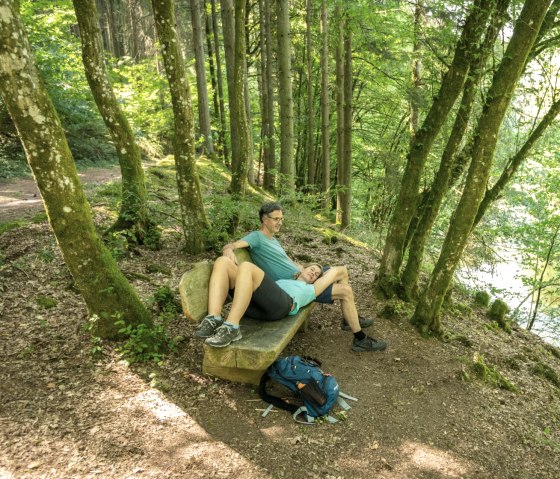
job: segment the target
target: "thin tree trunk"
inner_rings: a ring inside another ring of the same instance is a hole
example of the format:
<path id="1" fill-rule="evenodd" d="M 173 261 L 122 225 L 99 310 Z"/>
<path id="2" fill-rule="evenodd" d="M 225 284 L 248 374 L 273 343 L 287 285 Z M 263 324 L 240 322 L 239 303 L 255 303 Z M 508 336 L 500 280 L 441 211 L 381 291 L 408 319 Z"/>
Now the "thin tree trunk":
<path id="1" fill-rule="evenodd" d="M 378 288 L 388 296 L 392 296 L 395 292 L 398 281 L 398 276 L 404 252 L 404 245 L 408 228 L 418 204 L 419 186 L 425 162 L 433 144 L 457 97 L 461 92 L 468 72 L 470 49 L 476 46 L 482 37 L 480 28 L 484 28 L 490 11 L 490 6 L 495 0 L 477 0 L 470 12 L 457 45 L 451 66 L 444 76 L 439 92 L 432 105 L 420 129 L 416 134 L 408 153 L 407 161 L 396 204 L 390 223 L 383 254 L 376 281 Z"/>
<path id="2" fill-rule="evenodd" d="M 273 90 L 272 83 L 272 66 L 271 33 L 270 0 L 259 0 L 259 5 L 261 20 L 260 38 L 261 56 L 261 75 L 262 109 L 261 119 L 262 129 L 262 144 L 264 169 L 263 186 L 267 191 L 274 191 L 275 187 L 275 153 L 274 130 Z"/>
<path id="3" fill-rule="evenodd" d="M 214 64 L 214 51 L 212 39 L 212 15 L 207 15 L 205 10 L 204 12 L 205 28 L 205 35 L 208 54 L 208 61 L 211 85 L 212 89 L 213 117 L 216 123 L 221 124 L 217 87 L 216 70 Z"/>
<path id="4" fill-rule="evenodd" d="M 322 175 L 321 191 L 323 196 L 322 203 L 322 208 L 328 211 L 330 204 L 329 200 L 330 176 L 330 137 L 329 133 L 330 125 L 329 114 L 330 116 L 329 105 L 329 73 L 328 40 L 328 21 L 325 0 L 321 1 L 321 36 L 322 40 L 321 57 L 321 153 Z"/>
<path id="5" fill-rule="evenodd" d="M 235 143 L 239 147 L 238 156 L 238 160 L 232 172 L 231 189 L 232 195 L 237 196 L 244 196 L 247 184 L 247 175 L 249 164 L 252 164 L 252 153 L 249 141 L 247 115 L 245 99 L 245 80 L 246 64 L 245 55 L 246 51 L 245 38 L 245 12 L 246 4 L 245 0 L 240 0 L 235 2 L 234 24 L 235 28 L 234 33 L 234 49 L 233 94 L 230 105 L 231 109 L 231 123 L 237 125 L 237 133 L 238 137 Z"/>
<path id="6" fill-rule="evenodd" d="M 344 182 L 344 103 L 344 75 L 345 71 L 344 66 L 344 36 L 345 24 L 340 7 L 337 6 L 335 10 L 335 16 L 338 22 L 338 37 L 335 51 L 336 69 L 336 97 L 337 119 L 337 131 L 336 136 L 337 140 L 336 149 L 337 159 L 336 212 L 336 224 L 342 224 L 342 190 Z"/>
<path id="7" fill-rule="evenodd" d="M 223 152 L 224 162 L 226 166 L 229 166 L 229 150 L 227 140 L 227 132 L 225 108 L 223 85 L 223 79 L 221 63 L 221 59 L 217 17 L 215 0 L 210 0 L 212 13 L 212 25 L 216 66 L 217 82 L 219 103 L 220 119 L 220 131 L 219 135 L 221 147 Z"/>
<path id="8" fill-rule="evenodd" d="M 293 149 L 294 145 L 294 128 L 292 83 L 290 23 L 289 18 L 289 4 L 288 0 L 278 0 L 277 5 L 278 9 L 277 18 L 278 54 L 278 88 L 280 116 L 280 191 L 284 194 L 289 194 L 294 192 L 294 172 L 295 170 Z"/>
<path id="9" fill-rule="evenodd" d="M 44 203 L 47 216 L 67 266 L 76 282 L 91 315 L 96 315 L 95 332 L 98 336 L 108 338 L 117 337 L 118 329 L 114 323 L 118 314 L 128 324 L 141 324 L 151 325 L 151 317 L 136 293 L 119 269 L 111 254 L 103 245 L 96 234 L 89 205 L 85 197 L 70 150 L 57 114 L 43 84 L 31 53 L 31 49 L 20 18 L 18 0 L 5 0 L 1 9 L 0 48 L 0 95 L 17 129 Z"/>
<path id="10" fill-rule="evenodd" d="M 409 124 L 409 130 L 411 145 L 418 128 L 419 119 L 420 99 L 421 63 L 419 51 L 420 51 L 420 34 L 424 13 L 424 9 L 422 4 L 422 0 L 416 0 L 414 15 L 414 31 L 412 55 L 411 70 L 411 92 L 409 102 L 410 113 Z"/>
<path id="11" fill-rule="evenodd" d="M 251 0 L 246 0 L 245 11 L 245 20 L 243 26 L 243 32 L 245 37 L 245 41 L 244 45 L 246 50 L 243 59 L 243 71 L 244 103 L 246 114 L 246 122 L 247 148 L 249 153 L 246 158 L 247 164 L 247 180 L 251 185 L 255 185 L 255 174 L 253 162 L 253 157 L 254 143 L 252 127 L 252 116 L 249 96 L 248 67 L 247 59 L 251 57 L 252 53 L 249 47 L 250 43 L 249 36 L 249 32 L 247 27 L 249 19 L 249 10 L 251 6 Z"/>
<path id="12" fill-rule="evenodd" d="M 532 329 L 537 318 L 539 308 L 541 300 L 541 296 L 543 289 L 544 276 L 550 264 L 551 260 L 552 253 L 554 250 L 555 244 L 560 228 L 560 223 L 556 228 L 554 232 L 547 252 L 547 256 L 539 279 L 539 285 L 537 289 L 537 298 L 535 302 L 535 308 L 532 315 L 531 319 L 527 327 L 529 331 Z"/>
<path id="13" fill-rule="evenodd" d="M 203 138 L 204 150 L 211 157 L 214 153 L 213 141 L 211 131 L 210 117 L 207 86 L 203 35 L 201 23 L 201 14 L 199 6 L 199 0 L 190 0 L 192 26 L 193 46 L 194 50 L 197 88 L 199 128 Z"/>
<path id="14" fill-rule="evenodd" d="M 230 119 L 229 125 L 230 129 L 231 151 L 232 155 L 231 168 L 232 172 L 239 168 L 240 156 L 240 151 L 238 125 L 233 119 L 237 114 L 234 112 L 236 100 L 234 90 L 234 68 L 235 56 L 234 52 L 235 44 L 234 4 L 233 0 L 221 0 L 221 9 L 222 27 L 226 68 L 227 87 Z"/>
<path id="15" fill-rule="evenodd" d="M 189 84 L 186 74 L 184 61 L 176 31 L 174 4 L 173 0 L 152 0 L 152 4 L 156 26 L 156 30 L 161 44 L 163 59 L 171 94 L 174 117 L 174 133 L 173 142 L 182 225 L 186 243 L 186 252 L 194 254 L 202 252 L 205 247 L 205 236 L 207 225 L 198 176 L 196 171 L 195 150 L 194 118 Z"/>
<path id="16" fill-rule="evenodd" d="M 312 51 L 311 33 L 313 7 L 312 6 L 312 0 L 307 0 L 306 11 L 306 70 L 307 92 L 307 135 L 306 140 L 307 144 L 306 148 L 307 160 L 307 183 L 311 188 L 315 183 L 316 168 L 315 165 L 314 138 L 313 90 Z"/>
<path id="17" fill-rule="evenodd" d="M 440 312 L 442 303 L 452 280 L 454 272 L 466 245 L 489 177 L 499 129 L 515 88 L 525 64 L 526 59 L 532 47 L 551 0 L 532 0 L 526 2 L 515 26 L 513 34 L 502 61 L 495 75 L 487 96 L 487 100 L 475 131 L 471 164 L 463 194 L 453 215 L 440 255 L 429 282 L 417 305 L 412 321 L 421 331 L 441 333 Z"/>
<path id="18" fill-rule="evenodd" d="M 111 84 L 108 78 L 103 57 L 103 51 L 99 27 L 98 16 L 95 0 L 74 0 L 74 6 L 80 30 L 83 62 L 87 79 L 97 106 L 114 143 L 119 161 L 122 179 L 122 200 L 118 218 L 111 228 L 112 231 L 130 230 L 138 242 L 142 243 L 150 224 L 147 209 L 147 196 L 140 152 L 128 121 L 120 109 Z"/>
<path id="19" fill-rule="evenodd" d="M 352 33 L 350 28 L 347 28 L 344 35 L 344 52 L 345 56 L 344 65 L 344 112 L 343 135 L 343 170 L 341 196 L 341 228 L 345 228 L 349 226 L 351 221 L 351 210 L 352 188 L 351 176 L 352 170 L 352 122 L 353 118 L 352 107 L 352 87 L 353 83 L 352 64 Z"/>

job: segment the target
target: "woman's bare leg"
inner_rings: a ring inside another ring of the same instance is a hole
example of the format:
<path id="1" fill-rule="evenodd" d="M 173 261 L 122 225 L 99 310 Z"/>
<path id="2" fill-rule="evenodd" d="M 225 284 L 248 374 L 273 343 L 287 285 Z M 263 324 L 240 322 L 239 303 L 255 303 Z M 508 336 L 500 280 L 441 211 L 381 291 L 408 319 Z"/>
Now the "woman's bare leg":
<path id="1" fill-rule="evenodd" d="M 238 325 L 248 307 L 252 297 L 253 292 L 259 287 L 263 280 L 264 276 L 264 272 L 254 264 L 248 262 L 244 262 L 238 267 L 235 285 L 235 295 L 227 320 L 228 323 Z"/>
<path id="2" fill-rule="evenodd" d="M 215 261 L 209 284 L 208 309 L 208 315 L 220 316 L 224 304 L 227 298 L 229 290 L 234 288 L 238 270 L 238 266 L 228 257 L 222 256 Z"/>

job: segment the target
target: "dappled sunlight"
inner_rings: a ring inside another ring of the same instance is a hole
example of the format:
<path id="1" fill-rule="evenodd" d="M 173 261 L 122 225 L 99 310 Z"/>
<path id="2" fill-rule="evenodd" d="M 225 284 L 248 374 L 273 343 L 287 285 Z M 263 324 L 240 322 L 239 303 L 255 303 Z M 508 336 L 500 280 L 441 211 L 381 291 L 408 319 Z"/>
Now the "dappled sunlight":
<path id="1" fill-rule="evenodd" d="M 152 413 L 159 421 L 165 421 L 173 419 L 186 417 L 186 413 L 174 404 L 168 401 L 164 398 L 161 395 L 157 390 L 152 389 L 142 392 L 135 397 L 131 399 L 131 403 L 136 403 L 142 406 L 148 412 Z"/>
<path id="2" fill-rule="evenodd" d="M 396 477 L 411 477 L 410 475 L 415 469 L 419 469 L 432 472 L 438 474 L 443 478 L 459 478 L 468 476 L 472 470 L 472 466 L 466 461 L 460 458 L 455 457 L 450 453 L 425 444 L 413 442 L 406 442 L 401 448 L 403 460 L 395 469 L 405 475 Z"/>

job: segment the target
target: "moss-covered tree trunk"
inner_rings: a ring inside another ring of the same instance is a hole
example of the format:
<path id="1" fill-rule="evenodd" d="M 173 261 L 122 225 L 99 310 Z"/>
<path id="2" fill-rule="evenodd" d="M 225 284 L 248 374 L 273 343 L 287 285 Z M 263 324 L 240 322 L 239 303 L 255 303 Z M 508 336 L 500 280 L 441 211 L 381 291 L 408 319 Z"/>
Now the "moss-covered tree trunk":
<path id="1" fill-rule="evenodd" d="M 234 12 L 234 58 L 233 81 L 233 95 L 230 99 L 231 115 L 230 119 L 231 123 L 235 123 L 237 127 L 237 134 L 238 160 L 234 163 L 234 167 L 232 172 L 231 191 L 234 196 L 244 196 L 247 184 L 247 175 L 249 164 L 252 163 L 252 150 L 249 138 L 247 113 L 245 101 L 245 13 L 246 4 L 245 1 L 236 1 Z"/>
<path id="2" fill-rule="evenodd" d="M 294 151 L 294 121 L 292 88 L 291 43 L 289 11 L 289 4 L 288 0 L 279 0 L 277 4 L 278 68 L 278 88 L 280 127 L 280 191 L 285 194 L 293 192 L 294 188 L 295 174 Z"/>
<path id="3" fill-rule="evenodd" d="M 376 280 L 377 286 L 386 296 L 391 296 L 395 293 L 404 252 L 404 246 L 409 225 L 416 210 L 418 202 L 420 181 L 426 160 L 434 142 L 449 113 L 462 89 L 469 69 L 469 50 L 475 47 L 482 37 L 482 33 L 491 9 L 496 0 L 476 0 L 466 20 L 455 50 L 453 60 L 442 81 L 440 89 L 429 110 L 420 129 L 415 136 L 410 147 L 400 189 L 394 211 L 390 221 L 382 258 Z"/>
<path id="4" fill-rule="evenodd" d="M 441 306 L 452 280 L 454 272 L 468 240 L 480 204 L 484 193 L 490 172 L 499 129 L 515 88 L 525 64 L 528 54 L 532 47 L 551 0 L 527 0 L 516 23 L 513 34 L 502 61 L 494 77 L 488 93 L 487 100 L 475 131 L 471 162 L 464 190 L 458 205 L 453 215 L 440 255 L 429 282 L 417 305 L 412 321 L 421 331 L 441 333 L 440 314 Z"/>
<path id="5" fill-rule="evenodd" d="M 417 296 L 417 283 L 423 260 L 425 245 L 436 219 L 445 195 L 449 191 L 451 175 L 459 147 L 465 135 L 480 82 L 485 70 L 486 61 L 492 49 L 498 34 L 506 18 L 509 0 L 499 0 L 499 4 L 487 29 L 484 40 L 478 48 L 473 48 L 469 59 L 471 65 L 468 77 L 464 84 L 463 93 L 451 132 L 442 155 L 440 165 L 429 191 L 422 200 L 418 208 L 419 220 L 413 219 L 409 227 L 414 229 L 413 234 L 408 234 L 410 245 L 407 262 L 401 277 L 401 288 L 398 295 L 403 299 L 409 300 Z"/>
<path id="6" fill-rule="evenodd" d="M 312 29 L 313 11 L 312 0 L 306 0 L 306 33 L 305 37 L 306 47 L 306 61 L 307 113 L 306 138 L 307 172 L 307 184 L 312 187 L 316 181 L 316 169 L 314 145 L 314 116 L 313 93 L 313 79 L 312 60 L 313 56 L 312 49 Z"/>
<path id="7" fill-rule="evenodd" d="M 193 44 L 195 56 L 195 63 L 197 90 L 198 112 L 200 134 L 202 135 L 205 152 L 210 156 L 214 154 L 213 138 L 211 132 L 210 116 L 208 94 L 206 78 L 206 71 L 203 35 L 201 17 L 201 10 L 199 7 L 199 0 L 190 0 L 192 27 Z"/>
<path id="8" fill-rule="evenodd" d="M 328 192 L 330 187 L 330 141 L 329 133 L 330 127 L 329 78 L 329 58 L 328 35 L 328 24 L 327 9 L 325 4 L 325 0 L 321 1 L 321 37 L 322 41 L 321 54 L 321 156 L 322 174 L 321 191 L 323 195 L 322 206 L 323 210 L 328 210 L 330 205 Z"/>
<path id="9" fill-rule="evenodd" d="M 174 6 L 173 0 L 151 0 L 155 19 L 157 35 L 161 44 L 162 54 L 171 95 L 174 115 L 174 133 L 173 142 L 178 188 L 182 225 L 186 243 L 186 251 L 193 254 L 202 252 L 205 247 L 205 231 L 207 227 L 207 222 L 204 210 L 198 175 L 196 170 L 195 151 L 194 118 L 189 83 L 186 75 L 185 66 L 176 29 Z"/>
<path id="10" fill-rule="evenodd" d="M 39 76 L 28 41 L 19 16 L 17 0 L 6 0 L 0 8 L 0 94 L 17 128 L 30 166 L 42 196 L 49 221 L 63 255 L 65 262 L 86 302 L 89 312 L 99 317 L 96 327 L 96 334 L 108 338 L 115 337 L 118 331 L 113 322 L 118 314 L 130 324 L 151 324 L 151 317 L 134 290 L 123 275 L 107 249 L 103 246 L 94 229 L 90 207 L 85 197 L 59 118 Z"/>
<path id="11" fill-rule="evenodd" d="M 111 231 L 132 230 L 136 239 L 141 243 L 151 223 L 148 218 L 147 205 L 147 196 L 140 152 L 128 121 L 120 109 L 111 84 L 108 78 L 105 66 L 99 24 L 99 18 L 95 0 L 73 0 L 75 10 L 80 30 L 80 35 L 82 46 L 82 57 L 87 80 L 91 89 L 95 101 L 116 148 L 119 161 L 122 179 L 122 200 L 118 218 L 111 228 Z"/>

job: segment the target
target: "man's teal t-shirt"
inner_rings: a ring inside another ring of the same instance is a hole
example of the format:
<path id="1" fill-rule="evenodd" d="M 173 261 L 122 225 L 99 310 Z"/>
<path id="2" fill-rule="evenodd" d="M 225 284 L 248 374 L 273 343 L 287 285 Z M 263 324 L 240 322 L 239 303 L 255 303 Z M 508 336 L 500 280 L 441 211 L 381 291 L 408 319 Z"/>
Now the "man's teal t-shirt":
<path id="1" fill-rule="evenodd" d="M 285 291 L 288 295 L 292 297 L 294 306 L 289 315 L 294 315 L 303 307 L 315 300 L 315 291 L 313 285 L 297 280 L 279 280 L 275 283 Z"/>
<path id="2" fill-rule="evenodd" d="M 289 258 L 279 242 L 274 238 L 269 238 L 260 231 L 253 231 L 241 239 L 245 241 L 249 244 L 250 252 L 253 262 L 275 281 L 282 279 L 293 279 L 295 274 L 300 271 Z"/>

